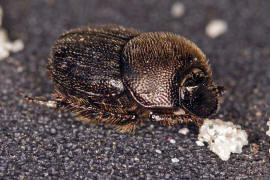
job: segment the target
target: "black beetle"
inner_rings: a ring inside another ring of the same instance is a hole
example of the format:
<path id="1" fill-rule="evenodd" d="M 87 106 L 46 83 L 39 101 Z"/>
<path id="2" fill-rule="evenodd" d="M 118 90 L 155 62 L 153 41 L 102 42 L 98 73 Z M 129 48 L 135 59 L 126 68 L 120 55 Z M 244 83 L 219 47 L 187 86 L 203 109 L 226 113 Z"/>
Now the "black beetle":
<path id="1" fill-rule="evenodd" d="M 57 40 L 52 48 L 48 65 L 48 73 L 55 87 L 52 100 L 42 100 L 38 98 L 24 97 L 30 101 L 52 107 L 64 109 L 68 109 L 75 113 L 79 118 L 88 122 L 105 122 L 114 125 L 123 131 L 131 131 L 135 129 L 137 124 L 144 119 L 172 124 L 179 122 L 185 122 L 192 121 L 199 124 L 201 120 L 212 115 L 217 111 L 224 88 L 215 84 L 212 75 L 208 62 L 204 54 L 195 44 L 183 37 L 172 33 L 158 32 L 141 32 L 135 29 L 116 25 L 98 25 L 79 28 L 71 30 L 65 33 Z"/>

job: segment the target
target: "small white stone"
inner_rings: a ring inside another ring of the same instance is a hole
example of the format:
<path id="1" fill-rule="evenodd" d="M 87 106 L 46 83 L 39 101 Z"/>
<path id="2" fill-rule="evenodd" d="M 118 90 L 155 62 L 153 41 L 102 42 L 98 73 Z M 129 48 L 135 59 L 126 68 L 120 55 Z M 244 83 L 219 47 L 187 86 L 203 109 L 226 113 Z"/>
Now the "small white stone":
<path id="1" fill-rule="evenodd" d="M 176 18 L 178 18 L 184 15 L 185 11 L 185 7 L 183 3 L 179 2 L 176 2 L 172 5 L 171 10 L 171 15 Z"/>
<path id="2" fill-rule="evenodd" d="M 23 44 L 22 40 L 17 40 L 13 42 L 9 41 L 7 32 L 6 31 L 6 30 L 1 27 L 2 23 L 3 11 L 2 7 L 0 5 L 0 60 L 2 60 L 6 58 L 10 55 L 10 52 L 16 52 L 20 51 L 24 48 L 24 44 Z"/>
<path id="3" fill-rule="evenodd" d="M 226 161 L 230 158 L 230 154 L 233 153 L 240 153 L 242 152 L 242 148 L 243 146 L 248 144 L 248 139 L 247 141 L 248 136 L 246 132 L 243 130 L 241 130 L 241 126 L 235 125 L 231 122 L 225 122 L 219 119 L 211 119 L 213 120 L 206 119 L 203 124 L 200 128 L 200 132 L 198 136 L 198 140 L 202 142 L 207 142 L 208 144 L 208 148 L 213 152 L 219 156 L 222 160 Z"/>
<path id="4" fill-rule="evenodd" d="M 1 46 L 0 44 L 0 60 L 2 60 L 10 56 L 8 55 L 10 54 L 9 51 L 2 47 Z M 0 42 L 1 44 L 1 40 Z"/>
<path id="5" fill-rule="evenodd" d="M 173 158 L 170 160 L 174 163 L 180 162 L 179 161 L 179 159 L 177 158 Z"/>
<path id="6" fill-rule="evenodd" d="M 147 128 L 151 130 L 154 129 L 154 125 L 152 124 Z"/>
<path id="7" fill-rule="evenodd" d="M 180 129 L 179 129 L 178 133 L 185 135 L 189 132 L 189 129 L 187 128 L 182 128 Z"/>
<path id="8" fill-rule="evenodd" d="M 199 146 L 204 146 L 204 143 L 200 141 L 196 141 L 196 144 Z"/>
<path id="9" fill-rule="evenodd" d="M 173 144 L 177 143 L 176 142 L 174 139 L 170 139 L 169 142 Z"/>
<path id="10" fill-rule="evenodd" d="M 267 121 L 267 126 L 269 126 L 269 130 L 266 132 L 266 136 L 267 134 L 270 138 L 270 118 L 268 122 Z"/>
<path id="11" fill-rule="evenodd" d="M 161 154 L 162 152 L 162 151 L 158 149 L 154 150 L 157 152 L 155 153 Z"/>
<path id="12" fill-rule="evenodd" d="M 8 42 L 8 38 L 6 30 L 0 27 L 0 42 L 4 44 L 0 44 L 1 47 L 5 47 L 7 42 Z"/>
<path id="13" fill-rule="evenodd" d="M 16 69 L 18 73 L 23 72 L 24 68 L 20 66 L 21 67 L 19 67 Z"/>
<path id="14" fill-rule="evenodd" d="M 226 22 L 222 20 L 217 19 L 215 20 L 210 21 L 208 25 L 207 25 L 205 30 L 207 35 L 212 38 L 215 38 L 223 34 L 227 31 L 228 27 L 227 23 Z"/>
<path id="15" fill-rule="evenodd" d="M 10 47 L 8 48 L 11 52 L 15 53 L 20 51 L 23 50 L 24 46 L 23 41 L 19 39 L 18 39 L 13 42 L 8 44 L 10 44 Z"/>

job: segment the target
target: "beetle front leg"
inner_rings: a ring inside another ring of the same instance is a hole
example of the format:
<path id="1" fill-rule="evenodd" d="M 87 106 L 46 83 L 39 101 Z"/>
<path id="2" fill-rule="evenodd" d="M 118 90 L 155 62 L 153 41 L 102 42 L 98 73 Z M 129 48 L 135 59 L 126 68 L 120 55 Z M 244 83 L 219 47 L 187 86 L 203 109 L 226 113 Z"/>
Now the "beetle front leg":
<path id="1" fill-rule="evenodd" d="M 173 114 L 165 114 L 151 113 L 149 116 L 150 120 L 154 122 L 159 122 L 163 124 L 173 125 L 174 124 L 179 123 L 188 122 L 188 119 L 184 116 L 181 115 L 177 116 Z"/>
<path id="2" fill-rule="evenodd" d="M 31 97 L 25 94 L 21 91 L 19 89 L 18 94 L 21 96 L 27 101 L 31 103 L 33 103 L 43 105 L 50 108 L 59 108 L 61 106 L 61 102 L 59 101 L 54 100 L 50 100 L 44 97 Z"/>

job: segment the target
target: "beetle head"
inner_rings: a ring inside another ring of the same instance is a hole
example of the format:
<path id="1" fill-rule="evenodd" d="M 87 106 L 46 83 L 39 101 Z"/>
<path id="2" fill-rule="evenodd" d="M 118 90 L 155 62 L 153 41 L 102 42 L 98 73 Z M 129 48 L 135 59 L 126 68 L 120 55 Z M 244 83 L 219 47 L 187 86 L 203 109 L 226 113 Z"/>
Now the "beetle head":
<path id="1" fill-rule="evenodd" d="M 199 117 L 204 118 L 208 117 L 216 112 L 218 108 L 219 102 L 219 100 L 224 91 L 224 87 L 215 85 L 212 80 L 211 77 L 207 76 L 203 71 L 197 68 L 195 68 L 190 71 L 190 73 L 186 75 L 182 81 L 181 86 L 179 90 L 179 97 L 181 106 L 190 113 L 194 115 Z"/>

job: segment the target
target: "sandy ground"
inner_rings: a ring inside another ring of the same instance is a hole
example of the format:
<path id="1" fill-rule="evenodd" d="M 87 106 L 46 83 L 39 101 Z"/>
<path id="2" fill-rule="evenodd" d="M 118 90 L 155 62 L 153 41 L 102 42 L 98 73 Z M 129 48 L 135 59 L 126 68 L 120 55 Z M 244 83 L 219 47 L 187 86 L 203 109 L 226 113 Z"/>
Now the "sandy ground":
<path id="1" fill-rule="evenodd" d="M 68 0 L 22 0 L 18 1 L 0 0 L 0 4 L 4 10 L 3 26 L 7 29 L 11 40 L 22 39 L 25 46 L 24 50 L 0 62 L 0 178 L 7 179 L 21 178 L 30 179 L 64 179 L 81 178 L 98 179 L 147 178 L 151 179 L 202 178 L 226 178 L 230 177 L 247 178 L 263 177 L 268 179 L 270 175 L 269 148 L 270 139 L 265 133 L 268 129 L 266 123 L 269 117 L 270 87 L 270 45 L 269 41 L 270 27 L 270 2 L 266 0 L 256 1 L 252 0 L 242 1 L 227 0 L 217 1 L 212 0 L 200 1 L 181 0 L 185 12 L 179 12 L 179 8 L 171 9 L 176 1 L 166 1 L 150 0 L 138 1 L 80 0 L 76 1 Z M 172 127 L 162 126 L 158 124 L 144 123 L 134 134 L 120 133 L 109 126 L 86 124 L 76 121 L 69 112 L 61 112 L 27 103 L 20 98 L 15 92 L 19 88 L 32 95 L 42 95 L 49 96 L 53 88 L 46 73 L 45 68 L 50 48 L 55 39 L 65 30 L 87 24 L 106 24 L 104 23 L 117 24 L 134 27 L 144 31 L 169 31 L 183 35 L 195 42 L 205 53 L 211 62 L 215 80 L 220 84 L 224 84 L 228 90 L 224 97 L 224 101 L 216 117 L 239 124 L 249 134 L 249 145 L 244 147 L 242 154 L 233 154 L 228 161 L 223 161 L 205 146 L 200 147 L 195 144 L 199 129 L 192 124 L 180 124 Z M 205 33 L 206 26 L 212 19 L 221 19 L 227 23 L 227 32 L 213 39 Z M 186 136 L 178 132 L 179 128 L 188 127 L 190 131 Z"/>

